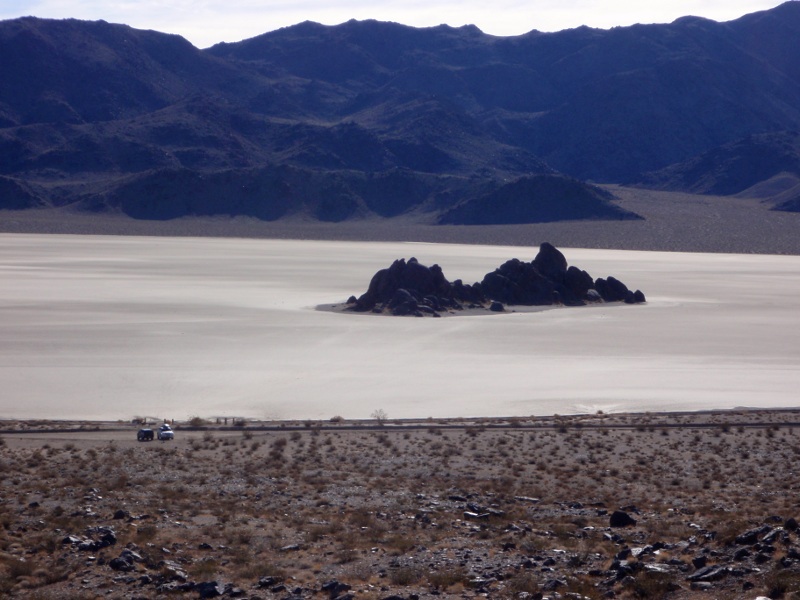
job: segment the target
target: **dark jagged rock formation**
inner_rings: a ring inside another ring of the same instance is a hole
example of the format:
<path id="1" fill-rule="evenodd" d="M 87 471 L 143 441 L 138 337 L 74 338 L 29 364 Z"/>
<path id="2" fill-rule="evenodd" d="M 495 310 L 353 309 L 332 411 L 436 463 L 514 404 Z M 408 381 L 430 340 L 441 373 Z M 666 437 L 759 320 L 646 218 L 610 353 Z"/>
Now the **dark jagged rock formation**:
<path id="1" fill-rule="evenodd" d="M 436 264 L 431 267 L 423 266 L 413 257 L 406 261 L 402 259 L 396 260 L 389 268 L 380 270 L 373 276 L 366 293 L 350 304 L 355 311 L 363 312 L 374 310 L 381 312 L 386 308 L 396 315 L 420 314 L 425 313 L 434 314 L 447 309 L 461 309 L 464 304 L 479 304 L 485 301 L 477 284 L 465 287 L 460 279 L 451 283 L 444 276 L 442 269 Z"/>
<path id="2" fill-rule="evenodd" d="M 624 302 L 630 304 L 646 302 L 644 294 L 638 290 L 634 292 L 616 278 L 612 277 L 594 279 L 586 272 L 568 264 L 563 254 L 550 243 L 542 243 L 537 256 L 529 263 L 513 258 L 485 276 L 481 282 L 466 286 L 460 279 L 449 283 L 439 265 L 428 267 L 419 263 L 416 258 L 396 260 L 389 268 L 378 271 L 373 277 L 366 292 L 358 298 L 352 296 L 348 301 L 348 308 L 358 312 L 390 313 L 397 316 L 429 314 L 438 317 L 440 312 L 487 306 L 494 312 L 502 312 L 505 305 L 543 306 L 552 305 L 578 306 L 599 302 Z"/>

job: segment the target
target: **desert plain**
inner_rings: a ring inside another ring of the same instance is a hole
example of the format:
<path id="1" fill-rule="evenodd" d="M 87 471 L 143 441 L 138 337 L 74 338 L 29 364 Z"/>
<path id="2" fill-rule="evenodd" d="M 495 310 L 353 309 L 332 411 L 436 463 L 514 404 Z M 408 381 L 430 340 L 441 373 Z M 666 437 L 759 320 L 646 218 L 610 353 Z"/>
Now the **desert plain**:
<path id="1" fill-rule="evenodd" d="M 79 599 L 188 597 L 409 599 L 416 598 L 792 598 L 800 588 L 800 547 L 797 461 L 800 414 L 792 409 L 677 413 L 621 414 L 496 419 L 348 420 L 259 422 L 194 420 L 175 424 L 175 441 L 137 442 L 134 423 L 7 421 L 0 437 L 0 593 L 6 597 Z"/>
<path id="2" fill-rule="evenodd" d="M 616 240 L 584 235 L 583 224 L 528 231 L 494 229 L 481 246 L 463 228 L 446 240 L 396 241 L 200 238 L 188 233 L 179 237 L 116 236 L 40 234 L 3 221 L 0 258 L 0 596 L 26 598 L 401 598 L 791 598 L 800 593 L 800 550 L 797 459 L 798 297 L 800 262 L 788 232 L 798 225 L 794 215 L 769 216 L 758 255 L 742 254 L 737 235 L 718 236 L 714 210 L 729 218 L 739 204 L 747 221 L 747 200 L 707 200 L 703 220 L 687 199 L 685 227 L 658 233 L 660 203 L 651 202 L 647 222 L 608 225 Z M 447 278 L 475 281 L 510 257 L 531 260 L 540 241 L 556 242 L 570 262 L 596 276 L 613 275 L 648 295 L 646 306 L 605 306 L 422 319 L 334 313 L 326 308 L 364 291 L 373 273 L 401 256 L 441 265 Z M 136 442 L 136 431 L 172 421 L 175 441 Z"/>

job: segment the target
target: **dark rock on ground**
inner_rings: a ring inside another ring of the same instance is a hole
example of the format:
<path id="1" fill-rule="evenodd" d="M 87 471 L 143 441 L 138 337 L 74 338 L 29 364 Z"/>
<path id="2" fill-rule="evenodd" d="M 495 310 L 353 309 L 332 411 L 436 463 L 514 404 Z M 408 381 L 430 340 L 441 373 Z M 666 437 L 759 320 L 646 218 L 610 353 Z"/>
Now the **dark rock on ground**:
<path id="1" fill-rule="evenodd" d="M 221 596 L 225 593 L 225 586 L 215 581 L 203 582 L 197 584 L 194 589 L 199 594 L 199 598 L 205 599 L 208 598 L 215 598 Z"/>
<path id="2" fill-rule="evenodd" d="M 609 520 L 610 527 L 624 527 L 636 525 L 637 521 L 626 512 L 619 510 L 613 512 Z"/>
<path id="3" fill-rule="evenodd" d="M 773 529 L 769 526 L 765 525 L 761 527 L 749 530 L 736 537 L 735 542 L 741 545 L 752 545 L 758 542 L 759 538 L 769 533 Z"/>
<path id="4" fill-rule="evenodd" d="M 729 567 L 722 565 L 711 565 L 698 570 L 687 578 L 688 581 L 695 582 L 711 582 L 721 580 L 729 574 Z"/>

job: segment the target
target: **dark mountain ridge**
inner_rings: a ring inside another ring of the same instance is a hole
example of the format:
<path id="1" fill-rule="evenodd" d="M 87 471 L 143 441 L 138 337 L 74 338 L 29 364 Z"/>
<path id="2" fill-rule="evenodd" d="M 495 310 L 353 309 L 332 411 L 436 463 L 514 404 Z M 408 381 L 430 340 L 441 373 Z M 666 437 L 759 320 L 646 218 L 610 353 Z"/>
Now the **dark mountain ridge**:
<path id="1" fill-rule="evenodd" d="M 189 214 L 245 214 L 269 220 L 296 214 L 329 221 L 412 213 L 429 222 L 524 222 L 540 220 L 634 218 L 584 180 L 645 184 L 720 193 L 736 187 L 696 184 L 719 166 L 712 160 L 695 158 L 706 153 L 744 152 L 737 160 L 750 161 L 761 152 L 739 142 L 759 136 L 776 139 L 800 128 L 800 2 L 794 1 L 723 24 L 690 16 L 666 25 L 640 25 L 603 30 L 587 28 L 504 38 L 486 35 L 474 26 L 418 28 L 374 21 L 351 21 L 335 27 L 307 22 L 236 43 L 199 50 L 181 37 L 102 22 L 24 18 L 0 23 L 0 208 L 74 205 L 87 210 L 120 211 L 138 218 L 171 218 Z M 775 174 L 754 168 L 752 185 Z M 678 175 L 689 166 L 704 173 Z"/>

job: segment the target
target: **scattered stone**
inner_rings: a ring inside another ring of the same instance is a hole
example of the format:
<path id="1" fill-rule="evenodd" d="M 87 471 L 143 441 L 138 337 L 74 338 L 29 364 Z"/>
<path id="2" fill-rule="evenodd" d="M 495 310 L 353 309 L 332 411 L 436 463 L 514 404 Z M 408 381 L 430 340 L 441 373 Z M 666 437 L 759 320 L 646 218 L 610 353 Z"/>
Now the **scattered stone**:
<path id="1" fill-rule="evenodd" d="M 692 559 L 692 564 L 696 569 L 700 569 L 706 566 L 708 561 L 708 557 L 704 555 L 700 555 Z"/>
<path id="2" fill-rule="evenodd" d="M 176 580 L 180 582 L 185 582 L 188 580 L 188 576 L 184 569 L 178 564 L 172 561 L 162 561 L 158 563 L 158 568 L 160 568 L 164 574 L 166 576 L 173 580 Z"/>
<path id="3" fill-rule="evenodd" d="M 463 516 L 465 520 L 485 520 L 489 519 L 491 515 L 487 512 L 488 513 L 479 513 L 468 511 L 464 511 Z"/>
<path id="4" fill-rule="evenodd" d="M 734 560 L 738 561 L 742 561 L 751 556 L 751 552 L 746 548 L 740 548 L 735 552 L 733 556 Z"/>
<path id="5" fill-rule="evenodd" d="M 274 586 L 278 584 L 282 581 L 280 578 L 273 576 L 266 576 L 260 578 L 257 584 L 259 588 L 266 588 Z"/>
<path id="6" fill-rule="evenodd" d="M 749 530 L 736 537 L 735 542 L 740 545 L 753 545 L 758 542 L 759 537 L 764 536 L 772 530 L 771 526 L 765 525 L 759 528 Z"/>
<path id="7" fill-rule="evenodd" d="M 118 557 L 113 559 L 109 562 L 109 566 L 113 569 L 119 571 L 125 571 L 125 572 L 134 570 L 134 565 L 121 557 Z"/>
<path id="8" fill-rule="evenodd" d="M 515 496 L 515 500 L 535 504 L 539 503 L 541 501 L 539 498 L 523 496 Z"/>
<path id="9" fill-rule="evenodd" d="M 337 598 L 343 594 L 351 589 L 350 585 L 340 582 L 336 580 L 332 580 L 325 583 L 321 585 L 321 590 L 327 592 L 332 599 Z"/>
<path id="10" fill-rule="evenodd" d="M 199 598 L 203 599 L 210 598 L 215 598 L 221 596 L 225 593 L 225 587 L 215 581 L 210 582 L 205 582 L 199 583 L 194 586 L 194 590 L 199 594 Z"/>
<path id="11" fill-rule="evenodd" d="M 729 572 L 728 566 L 715 565 L 710 566 L 698 570 L 687 578 L 688 581 L 699 582 L 708 582 L 717 581 L 725 577 Z"/>
<path id="12" fill-rule="evenodd" d="M 695 581 L 691 583 L 690 588 L 694 591 L 709 591 L 713 589 L 713 585 L 709 582 Z"/>

